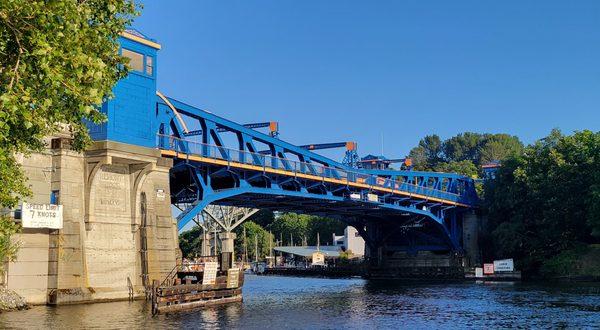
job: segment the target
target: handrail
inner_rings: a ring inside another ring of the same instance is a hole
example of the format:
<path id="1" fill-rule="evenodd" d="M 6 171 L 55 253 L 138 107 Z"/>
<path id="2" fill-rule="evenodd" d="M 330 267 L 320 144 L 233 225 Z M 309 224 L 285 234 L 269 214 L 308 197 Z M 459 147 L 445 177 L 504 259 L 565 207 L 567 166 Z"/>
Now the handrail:
<path id="1" fill-rule="evenodd" d="M 157 134 L 159 141 L 159 148 L 189 154 L 199 155 L 203 157 L 225 160 L 229 163 L 233 162 L 258 166 L 265 168 L 279 169 L 294 172 L 294 174 L 316 175 L 325 178 L 344 180 L 347 182 L 360 183 L 381 188 L 391 189 L 393 191 L 401 191 L 416 194 L 426 195 L 428 197 L 436 197 L 456 201 L 461 198 L 460 194 L 455 193 L 398 180 L 341 168 L 328 167 L 320 164 L 303 162 L 296 161 L 274 156 L 233 149 L 215 145 L 211 145 L 179 138 L 168 135 L 161 134 Z"/>
<path id="2" fill-rule="evenodd" d="M 176 276 L 178 272 L 183 272 L 184 267 L 197 266 L 204 265 L 206 261 L 186 261 L 185 258 L 177 258 L 177 261 L 181 261 L 181 264 L 176 262 L 175 266 L 171 270 L 165 277 L 161 283 L 160 283 L 159 287 L 162 287 L 168 280 L 172 279 Z M 219 258 L 218 255 L 212 255 L 206 256 L 198 257 L 199 260 L 204 258 L 209 259 L 212 261 L 219 262 Z"/>

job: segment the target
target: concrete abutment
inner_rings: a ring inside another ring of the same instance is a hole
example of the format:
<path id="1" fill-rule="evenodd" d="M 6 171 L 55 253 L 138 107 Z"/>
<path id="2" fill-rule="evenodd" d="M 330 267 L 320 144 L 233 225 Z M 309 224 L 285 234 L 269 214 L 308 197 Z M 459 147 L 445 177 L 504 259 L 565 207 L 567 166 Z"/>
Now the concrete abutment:
<path id="1" fill-rule="evenodd" d="M 56 148 L 21 159 L 34 195 L 26 201 L 33 203 L 48 204 L 53 194 L 56 203 L 63 205 L 63 229 L 25 229 L 15 238 L 23 243 L 16 261 L 9 263 L 5 281 L 8 287 L 26 298 L 30 304 L 58 304 L 127 299 L 131 291 L 137 296 L 143 296 L 153 279 L 163 279 L 175 266 L 178 250 L 176 221 L 171 214 L 169 183 L 169 170 L 172 165 L 171 160 L 162 158 L 158 150 L 109 141 L 98 141 L 85 153 L 74 152 L 68 148 L 68 143 L 52 143 Z"/>

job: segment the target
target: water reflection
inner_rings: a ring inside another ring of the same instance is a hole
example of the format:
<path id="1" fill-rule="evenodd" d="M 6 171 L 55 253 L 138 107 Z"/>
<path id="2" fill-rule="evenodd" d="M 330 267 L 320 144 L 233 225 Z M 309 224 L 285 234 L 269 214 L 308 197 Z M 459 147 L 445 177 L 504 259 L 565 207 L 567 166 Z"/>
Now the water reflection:
<path id="1" fill-rule="evenodd" d="M 248 276 L 244 288 L 244 302 L 192 311 L 151 317 L 149 305 L 142 301 L 108 303 L 54 307 L 38 306 L 26 311 L 0 314 L 0 328 L 42 328 L 46 329 L 113 328 L 143 329 L 164 328 L 216 329 L 223 328 L 362 328 L 438 328 L 452 325 L 477 328 L 486 327 L 561 327 L 588 328 L 600 327 L 600 285 L 559 285 L 551 284 L 539 285 L 504 283 L 435 283 L 371 282 L 358 279 L 326 279 Z"/>

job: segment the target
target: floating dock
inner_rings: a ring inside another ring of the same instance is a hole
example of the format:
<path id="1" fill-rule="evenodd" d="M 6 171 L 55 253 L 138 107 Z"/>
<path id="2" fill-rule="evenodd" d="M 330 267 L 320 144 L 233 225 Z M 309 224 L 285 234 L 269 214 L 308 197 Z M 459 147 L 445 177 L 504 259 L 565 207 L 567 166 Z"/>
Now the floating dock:
<path id="1" fill-rule="evenodd" d="M 198 264 L 177 266 L 177 270 L 172 272 L 172 275 L 159 284 L 155 281 L 152 293 L 152 314 L 167 313 L 198 308 L 207 306 L 238 302 L 242 302 L 242 288 L 244 280 L 244 273 L 238 268 L 231 268 L 225 271 L 217 270 L 217 262 L 207 262 Z"/>

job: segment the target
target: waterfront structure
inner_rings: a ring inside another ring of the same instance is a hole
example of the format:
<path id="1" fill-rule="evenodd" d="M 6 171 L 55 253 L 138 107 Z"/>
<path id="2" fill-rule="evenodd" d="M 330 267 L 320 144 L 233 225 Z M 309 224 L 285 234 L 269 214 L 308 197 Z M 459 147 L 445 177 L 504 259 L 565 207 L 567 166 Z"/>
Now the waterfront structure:
<path id="1" fill-rule="evenodd" d="M 151 132 L 156 81 L 156 52 L 161 45 L 132 30 L 124 33 L 120 39 L 123 55 L 132 58 L 132 73 L 114 87 L 116 98 L 103 105 L 103 110 L 111 120 L 103 125 L 90 125 L 92 137 L 97 141 L 84 154 L 70 150 L 70 136 L 65 134 L 47 138 L 47 150 L 20 159 L 33 193 L 32 197 L 24 200 L 29 203 L 62 205 L 62 229 L 26 228 L 14 238 L 23 243 L 15 262 L 8 263 L 5 284 L 34 304 L 43 303 L 55 304 L 128 298 L 131 289 L 138 296 L 143 296 L 149 288 L 152 280 L 161 279 L 173 269 L 178 252 L 177 227 L 171 213 L 169 173 L 173 161 L 163 157 L 154 146 L 155 134 Z M 19 222 L 22 214 L 17 210 L 15 217 Z"/>
<path id="2" fill-rule="evenodd" d="M 224 271 L 220 269 L 214 257 L 199 258 L 192 262 L 184 260 L 183 264 L 179 265 L 162 281 L 154 280 L 152 287 L 151 299 L 153 315 L 159 313 L 166 313 L 208 306 L 242 301 L 242 289 L 245 273 L 238 268 L 231 268 Z"/>
<path id="3" fill-rule="evenodd" d="M 338 236 L 333 233 L 333 244 L 339 248 L 344 251 L 351 251 L 353 256 L 358 257 L 363 257 L 365 249 L 365 242 L 358 231 L 354 227 L 348 226 L 344 230 L 344 235 Z"/>
<path id="4" fill-rule="evenodd" d="M 496 173 L 499 169 L 501 165 L 499 161 L 493 161 L 488 163 L 481 165 L 485 179 L 494 179 L 496 175 Z"/>
<path id="5" fill-rule="evenodd" d="M 365 240 L 371 275 L 390 277 L 398 276 L 406 256 L 418 260 L 430 258 L 427 251 L 436 251 L 446 260 L 431 267 L 454 267 L 460 263 L 460 258 L 476 250 L 472 245 L 464 244 L 466 224 L 478 221 L 472 211 L 478 203 L 473 180 L 458 174 L 392 170 L 388 168 L 359 169 L 343 164 L 277 138 L 276 129 L 265 135 L 247 125 L 239 124 L 164 95 L 156 89 L 159 44 L 138 31 L 128 30 L 120 38 L 122 55 L 130 59 L 131 73 L 114 87 L 115 98 L 101 106 L 109 121 L 100 125 L 88 124 L 95 143 L 88 151 L 79 154 L 71 150 L 69 135 L 50 138 L 47 151 L 21 160 L 35 194 L 28 202 L 43 204 L 53 203 L 63 205 L 63 223 L 60 229 L 25 229 L 18 239 L 24 242 L 17 261 L 8 265 L 8 286 L 26 297 L 30 302 L 54 304 L 128 298 L 131 292 L 138 297 L 147 292 L 152 281 L 161 279 L 173 269 L 178 255 L 177 232 L 200 218 L 210 204 L 311 214 L 338 218 L 353 227 Z M 248 217 L 244 216 L 229 225 L 217 219 L 221 249 L 221 271 L 227 271 L 234 261 L 232 228 Z M 184 210 L 175 220 L 171 217 L 171 204 Z"/>
<path id="6" fill-rule="evenodd" d="M 332 260 L 340 257 L 340 249 L 336 246 L 282 246 L 278 247 L 274 247 L 274 251 L 282 254 L 292 261 L 283 266 L 305 267 L 316 265 L 324 266 L 327 260 Z"/>

